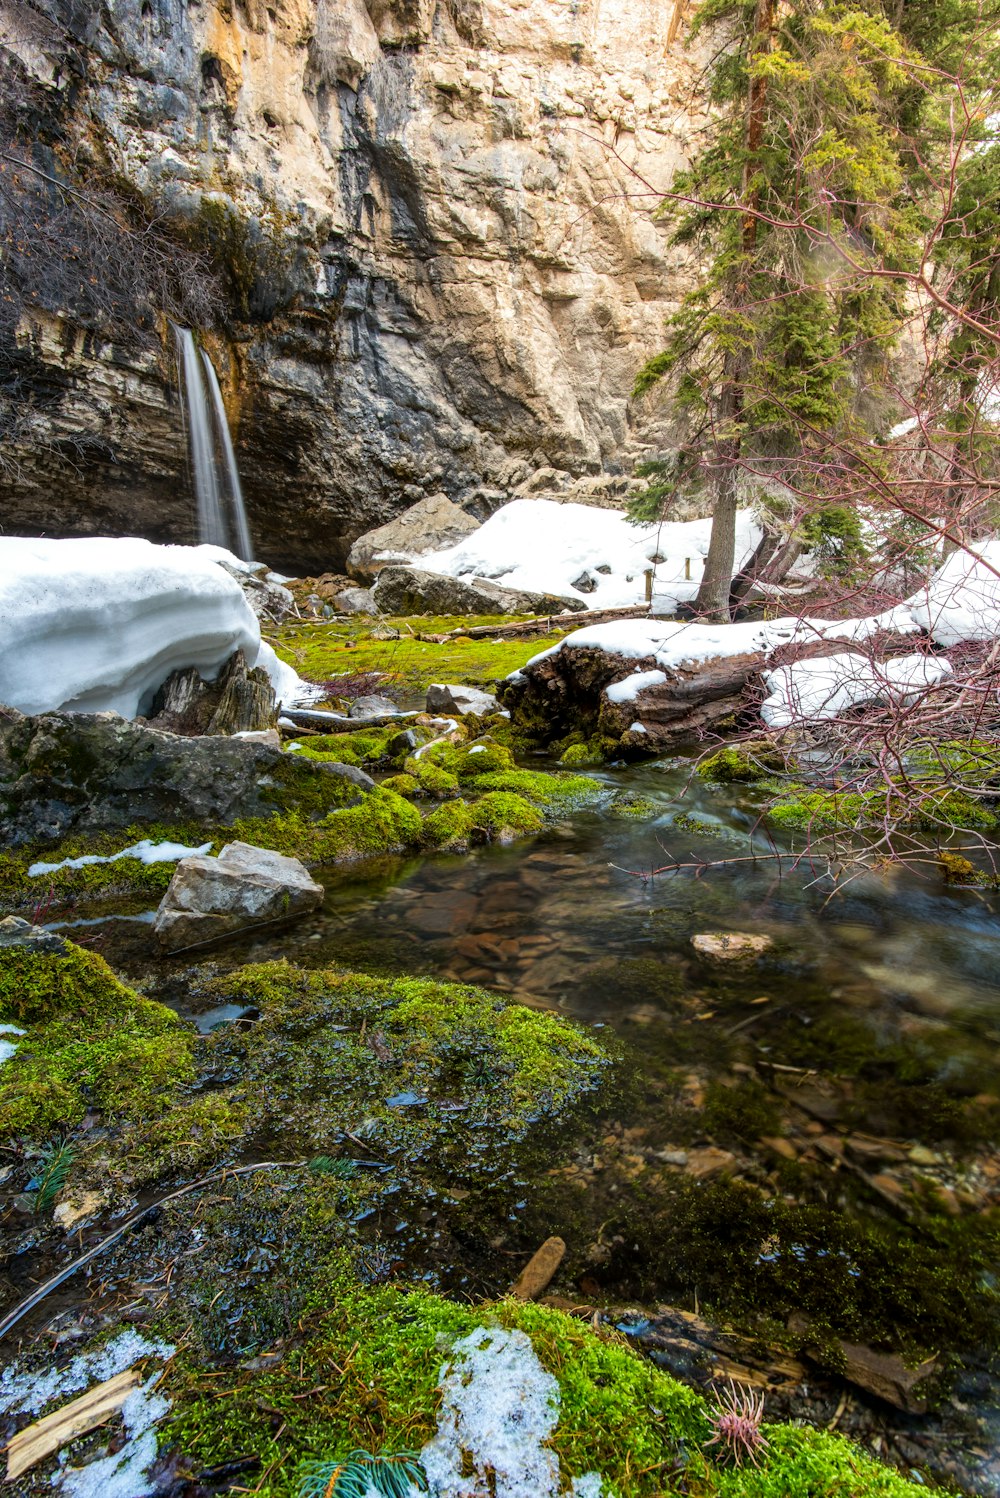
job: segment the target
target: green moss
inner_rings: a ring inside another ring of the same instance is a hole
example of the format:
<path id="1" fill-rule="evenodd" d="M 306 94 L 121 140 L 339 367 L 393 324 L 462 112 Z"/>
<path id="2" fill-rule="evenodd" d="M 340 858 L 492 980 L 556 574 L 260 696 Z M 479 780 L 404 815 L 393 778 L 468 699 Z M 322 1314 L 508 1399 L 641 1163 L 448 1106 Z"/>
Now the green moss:
<path id="1" fill-rule="evenodd" d="M 389 790 L 408 799 L 416 797 L 420 792 L 420 785 L 416 778 L 406 773 L 401 773 L 386 778 L 381 783 L 383 789 Z"/>
<path id="2" fill-rule="evenodd" d="M 488 616 L 481 618 L 419 616 L 389 619 L 355 616 L 345 622 L 335 620 L 305 624 L 298 620 L 286 624 L 270 642 L 308 679 L 319 683 L 335 676 L 375 670 L 386 673 L 402 693 L 423 694 L 432 682 L 448 681 L 487 688 L 520 667 L 547 645 L 562 639 L 562 633 L 522 640 L 458 637 L 439 643 L 416 635 L 432 636 L 485 624 L 510 623 L 510 617 Z M 400 638 L 386 641 L 373 638 L 373 632 L 388 624 L 400 631 Z"/>
<path id="3" fill-rule="evenodd" d="M 457 1342 L 494 1325 L 526 1334 L 542 1367 L 558 1381 L 558 1418 L 548 1440 L 566 1486 L 588 1472 L 598 1472 L 608 1498 L 653 1498 L 669 1489 L 728 1498 L 841 1498 L 911 1498 L 928 1491 L 881 1467 L 840 1436 L 782 1426 L 767 1426 L 769 1449 L 760 1467 L 722 1469 L 711 1456 L 709 1418 L 702 1397 L 636 1355 L 615 1332 L 600 1333 L 557 1310 L 509 1300 L 482 1306 L 461 1305 L 429 1292 L 359 1285 L 341 1258 L 333 1258 L 303 1317 L 296 1356 L 271 1372 L 234 1371 L 220 1400 L 214 1380 L 175 1363 L 168 1372 L 166 1388 L 175 1403 L 166 1437 L 203 1467 L 235 1459 L 251 1448 L 265 1470 L 258 1491 L 272 1498 L 292 1498 L 297 1464 L 304 1456 L 335 1458 L 356 1447 L 379 1452 L 419 1448 L 435 1431 L 441 1375 Z"/>
<path id="4" fill-rule="evenodd" d="M 514 758 L 509 748 L 496 742 L 491 737 L 482 737 L 472 743 L 459 746 L 455 749 L 453 764 L 454 772 L 462 782 L 478 780 L 485 775 L 498 773 L 514 768 Z"/>
<path id="5" fill-rule="evenodd" d="M 718 783 L 753 783 L 768 779 L 776 772 L 782 772 L 786 766 L 783 758 L 767 740 L 756 740 L 742 744 L 727 746 L 702 759 L 696 767 L 698 775 L 705 780 Z"/>
<path id="6" fill-rule="evenodd" d="M 477 790 L 511 792 L 526 799 L 547 813 L 562 815 L 592 803 L 602 797 L 603 789 L 599 782 L 587 777 L 515 769 L 477 777 L 476 786 Z"/>
<path id="7" fill-rule="evenodd" d="M 426 755 L 408 757 L 404 764 L 404 774 L 415 780 L 424 793 L 440 797 L 458 794 L 459 782 L 456 776 L 434 759 L 430 752 Z"/>
<path id="8" fill-rule="evenodd" d="M 514 837 L 529 834 L 540 830 L 544 824 L 544 819 L 537 809 L 521 796 L 510 792 L 491 791 L 477 799 L 469 808 L 473 829 L 482 832 L 491 840 L 508 841 Z"/>
<path id="9" fill-rule="evenodd" d="M 565 748 L 560 757 L 560 763 L 568 768 L 580 768 L 599 765 L 603 763 L 606 757 L 599 740 L 592 739 L 581 743 L 571 743 Z"/>
<path id="10" fill-rule="evenodd" d="M 773 825 L 782 829 L 804 830 L 819 833 L 882 827 L 887 820 L 898 825 L 909 825 L 925 831 L 976 830 L 994 829 L 998 824 L 997 815 L 969 794 L 940 787 L 926 790 L 910 805 L 894 787 L 882 787 L 862 792 L 826 791 L 792 787 L 768 809 L 767 816 Z"/>
<path id="11" fill-rule="evenodd" d="M 377 766 L 386 756 L 387 745 L 400 731 L 394 726 L 382 728 L 360 729 L 351 733 L 318 735 L 308 737 L 299 742 L 296 748 L 289 748 L 288 752 L 304 758 L 359 767 Z"/>
<path id="12" fill-rule="evenodd" d="M 608 806 L 609 813 L 615 817 L 631 820 L 648 820 L 660 814 L 662 808 L 650 798 L 635 792 L 620 791 L 613 796 Z"/>
<path id="13" fill-rule="evenodd" d="M 69 1127 L 79 1122 L 89 1107 L 111 1116 L 137 1117 L 161 1113 L 170 1107 L 180 1088 L 193 1079 L 194 1035 L 171 1010 L 140 996 L 120 982 L 102 958 L 66 942 L 64 952 L 42 952 L 26 946 L 0 948 L 0 1022 L 14 1023 L 26 1029 L 13 1056 L 0 1069 L 0 1137 L 19 1135 L 40 1137 L 58 1126 Z"/>
<path id="14" fill-rule="evenodd" d="M 470 806 L 462 800 L 452 800 L 430 812 L 423 821 L 423 841 L 429 848 L 461 850 L 467 847 L 471 839 L 473 830 L 473 820 Z"/>

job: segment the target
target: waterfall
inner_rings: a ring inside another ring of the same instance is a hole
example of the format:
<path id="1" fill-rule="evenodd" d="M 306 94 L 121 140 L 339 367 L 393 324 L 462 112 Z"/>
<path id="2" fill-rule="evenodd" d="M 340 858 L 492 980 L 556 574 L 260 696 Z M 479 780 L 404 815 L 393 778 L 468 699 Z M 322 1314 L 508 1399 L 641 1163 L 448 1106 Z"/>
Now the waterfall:
<path id="1" fill-rule="evenodd" d="M 253 561 L 252 546 L 233 445 L 218 380 L 213 366 L 205 351 L 200 351 L 191 330 L 174 325 L 182 372 L 189 446 L 197 510 L 198 541 L 225 547 L 247 562 Z"/>

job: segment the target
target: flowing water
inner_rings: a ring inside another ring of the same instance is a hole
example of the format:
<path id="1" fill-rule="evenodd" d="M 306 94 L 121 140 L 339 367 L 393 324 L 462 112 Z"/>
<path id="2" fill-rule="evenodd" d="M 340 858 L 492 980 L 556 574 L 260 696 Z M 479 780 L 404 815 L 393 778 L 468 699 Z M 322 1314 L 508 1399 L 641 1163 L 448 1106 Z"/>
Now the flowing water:
<path id="1" fill-rule="evenodd" d="M 756 815 L 751 792 L 692 783 L 688 767 L 676 763 L 599 774 L 608 791 L 600 809 L 577 813 L 533 840 L 456 855 L 391 859 L 318 871 L 328 895 L 322 910 L 286 930 L 211 954 L 216 969 L 282 956 L 296 963 L 475 983 L 526 1005 L 554 1009 L 603 1030 L 618 1053 L 617 1080 L 585 1119 L 577 1119 L 540 1171 L 519 1183 L 502 1217 L 448 1246 L 461 1262 L 430 1261 L 417 1216 L 388 1224 L 401 1270 L 460 1293 L 501 1293 L 526 1254 L 553 1231 L 569 1244 L 557 1289 L 579 1303 L 638 1308 L 624 1323 L 656 1358 L 678 1365 L 655 1308 L 705 1309 L 773 1348 L 803 1344 L 802 1323 L 815 1330 L 815 1362 L 770 1407 L 826 1423 L 837 1413 L 841 1385 L 822 1382 L 838 1336 L 917 1358 L 935 1351 L 954 1391 L 938 1415 L 923 1418 L 853 1397 L 839 1424 L 901 1463 L 955 1476 L 977 1492 L 999 1493 L 996 1341 L 997 1242 L 988 1212 L 1000 1203 L 1000 1084 L 1000 925 L 995 894 L 972 895 L 902 871 L 866 876 L 836 891 L 822 872 L 744 861 Z M 691 943 L 705 933 L 766 936 L 771 947 L 749 964 L 706 960 Z M 134 922 L 119 924 L 100 950 L 134 977 L 149 974 L 148 933 Z M 182 993 L 186 959 L 163 964 L 164 978 Z M 647 871 L 677 858 L 691 862 L 686 872 L 650 878 Z M 221 1011 L 202 1018 L 202 1027 L 246 1019 Z M 622 789 L 644 799 L 633 817 Z"/>
<path id="2" fill-rule="evenodd" d="M 186 421 L 197 510 L 197 529 L 199 542 L 224 547 L 248 562 L 253 560 L 252 545 L 235 455 L 218 379 L 208 355 L 199 348 L 191 330 L 174 325 L 183 379 Z"/>

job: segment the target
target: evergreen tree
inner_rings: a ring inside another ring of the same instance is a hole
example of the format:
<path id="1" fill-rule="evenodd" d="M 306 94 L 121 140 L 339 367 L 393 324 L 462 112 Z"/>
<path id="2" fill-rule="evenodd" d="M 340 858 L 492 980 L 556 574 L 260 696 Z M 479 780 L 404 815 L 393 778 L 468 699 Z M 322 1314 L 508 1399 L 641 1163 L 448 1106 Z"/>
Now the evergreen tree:
<path id="1" fill-rule="evenodd" d="M 757 471 L 807 475 L 810 455 L 825 437 L 863 431 L 874 424 L 877 389 L 906 314 L 906 282 L 866 273 L 867 267 L 912 268 L 921 220 L 899 120 L 915 114 L 914 77 L 920 77 L 922 101 L 928 98 L 921 60 L 880 8 L 793 0 L 777 9 L 772 0 L 704 0 L 694 26 L 723 28 L 726 41 L 713 67 L 711 89 L 717 119 L 706 147 L 688 170 L 678 175 L 660 211 L 672 220 L 672 243 L 695 247 L 710 260 L 702 283 L 687 294 L 667 326 L 666 348 L 646 364 L 635 385 L 639 396 L 663 379 L 668 382 L 670 415 L 684 434 L 676 460 L 656 467 L 647 500 L 652 506 L 699 471 L 707 476 L 713 507 L 712 535 L 696 609 L 713 618 L 729 617 L 739 475 L 749 463 Z"/>

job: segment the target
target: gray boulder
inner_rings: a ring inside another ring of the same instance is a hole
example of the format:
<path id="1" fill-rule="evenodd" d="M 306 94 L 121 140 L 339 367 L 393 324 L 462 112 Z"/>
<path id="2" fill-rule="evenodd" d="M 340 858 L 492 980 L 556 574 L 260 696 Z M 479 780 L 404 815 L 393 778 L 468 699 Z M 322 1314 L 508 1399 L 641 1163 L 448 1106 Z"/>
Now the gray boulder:
<path id="1" fill-rule="evenodd" d="M 399 713 L 399 708 L 396 702 L 384 696 L 372 694 L 356 698 L 350 702 L 348 709 L 348 716 L 352 719 L 362 720 L 392 716 Z"/>
<path id="2" fill-rule="evenodd" d="M 377 614 L 377 609 L 371 590 L 367 588 L 358 587 L 345 589 L 334 594 L 331 601 L 333 609 L 338 613 L 347 614 L 363 613 L 368 614 Z"/>
<path id="3" fill-rule="evenodd" d="M 369 585 L 386 564 L 411 558 L 453 545 L 479 528 L 479 522 L 440 492 L 420 500 L 395 519 L 359 537 L 354 543 L 348 556 L 347 571 L 353 577 Z M 384 552 L 386 560 L 379 559 Z"/>
<path id="4" fill-rule="evenodd" d="M 496 712 L 499 706 L 497 699 L 493 694 L 468 686 L 457 684 L 443 684 L 435 683 L 427 688 L 426 704 L 428 712 L 455 714 L 475 713 L 484 716 Z"/>
<path id="5" fill-rule="evenodd" d="M 321 905 L 325 892 L 298 859 L 241 842 L 227 843 L 217 858 L 196 855 L 180 861 L 154 920 L 154 931 L 162 947 L 169 951 L 219 941 L 266 923 L 291 920 L 308 913 Z"/>
<path id="6" fill-rule="evenodd" d="M 294 597 L 288 589 L 270 577 L 265 563 L 252 564 L 249 570 L 235 566 L 219 558 L 217 563 L 239 583 L 249 604 L 259 619 L 280 623 L 296 609 Z"/>
<path id="7" fill-rule="evenodd" d="M 385 566 L 378 576 L 373 594 L 379 612 L 398 615 L 423 614 L 459 615 L 466 614 L 550 614 L 570 610 L 576 612 L 586 608 L 582 600 L 505 588 L 486 579 L 457 579 L 407 566 Z"/>
<path id="8" fill-rule="evenodd" d="M 117 831 L 143 824 L 227 826 L 239 818 L 268 816 L 294 810 L 316 818 L 335 808 L 359 803 L 374 782 L 358 768 L 284 754 L 269 743 L 233 737 L 184 737 L 158 731 L 110 713 L 94 715 L 53 714 L 30 717 L 7 713 L 0 715 L 0 845 L 12 846 L 55 841 L 75 832 Z"/>

